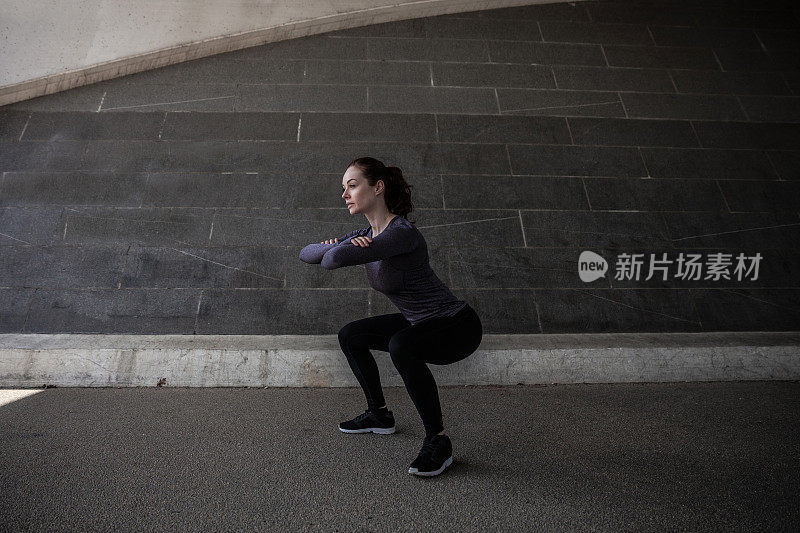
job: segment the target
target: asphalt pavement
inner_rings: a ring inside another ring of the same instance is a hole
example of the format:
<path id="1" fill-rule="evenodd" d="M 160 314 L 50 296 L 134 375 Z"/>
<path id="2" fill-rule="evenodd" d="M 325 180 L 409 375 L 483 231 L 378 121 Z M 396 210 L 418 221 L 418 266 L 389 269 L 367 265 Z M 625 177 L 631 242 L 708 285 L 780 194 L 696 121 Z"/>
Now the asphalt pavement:
<path id="1" fill-rule="evenodd" d="M 440 387 L 446 431 L 453 441 L 455 463 L 437 478 L 419 478 L 406 473 L 425 432 L 404 388 L 385 388 L 385 395 L 398 423 L 395 435 L 343 434 L 336 423 L 360 413 L 366 407 L 360 388 L 289 389 L 221 388 L 50 388 L 0 407 L 0 513 L 5 531 L 110 531 L 187 531 L 330 530 L 343 531 L 524 530 L 563 531 L 798 530 L 800 523 L 800 389 L 798 382 L 753 382 L 594 384 L 492 387 Z"/>

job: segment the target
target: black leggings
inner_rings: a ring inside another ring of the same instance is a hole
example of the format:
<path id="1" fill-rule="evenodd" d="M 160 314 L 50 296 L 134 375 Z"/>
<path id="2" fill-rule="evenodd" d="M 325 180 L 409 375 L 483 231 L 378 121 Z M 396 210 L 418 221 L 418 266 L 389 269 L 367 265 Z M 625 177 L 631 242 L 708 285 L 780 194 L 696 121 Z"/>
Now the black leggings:
<path id="1" fill-rule="evenodd" d="M 339 342 L 353 372 L 364 391 L 369 409 L 374 410 L 385 404 L 377 366 L 369 349 L 374 349 L 389 352 L 395 366 L 402 378 L 410 396 L 422 419 L 428 437 L 443 431 L 442 415 L 436 383 L 426 363 L 445 365 L 464 359 L 477 349 L 482 339 L 482 325 L 479 317 L 472 307 L 468 305 L 451 317 L 436 317 L 413 325 L 400 313 L 381 315 L 353 321 L 344 326 L 338 334 Z"/>

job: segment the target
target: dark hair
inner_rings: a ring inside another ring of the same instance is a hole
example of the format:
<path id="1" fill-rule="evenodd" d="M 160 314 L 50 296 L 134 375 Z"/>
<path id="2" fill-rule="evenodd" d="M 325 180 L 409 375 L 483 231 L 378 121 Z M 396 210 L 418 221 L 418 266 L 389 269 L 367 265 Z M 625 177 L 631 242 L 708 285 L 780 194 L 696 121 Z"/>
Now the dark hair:
<path id="1" fill-rule="evenodd" d="M 376 185 L 378 180 L 383 180 L 385 187 L 385 202 L 390 212 L 408 219 L 407 215 L 413 210 L 410 189 L 414 187 L 406 182 L 400 168 L 392 166 L 386 167 L 383 162 L 371 157 L 361 157 L 355 159 L 348 164 L 347 169 L 354 166 L 359 169 L 366 178 L 371 186 Z"/>

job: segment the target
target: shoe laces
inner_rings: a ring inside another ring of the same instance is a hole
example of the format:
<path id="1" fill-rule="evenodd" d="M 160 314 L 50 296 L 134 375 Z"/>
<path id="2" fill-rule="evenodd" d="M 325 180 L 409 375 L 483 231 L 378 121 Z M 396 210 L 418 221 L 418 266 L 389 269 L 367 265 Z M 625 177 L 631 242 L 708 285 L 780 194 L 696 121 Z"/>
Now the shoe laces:
<path id="1" fill-rule="evenodd" d="M 427 439 L 423 441 L 422 447 L 420 450 L 419 455 L 432 456 L 438 446 L 437 442 L 432 438 L 431 439 Z"/>
<path id="2" fill-rule="evenodd" d="M 360 422 L 368 418 L 372 415 L 371 411 L 368 410 L 363 413 L 357 416 L 355 420 L 356 422 Z"/>

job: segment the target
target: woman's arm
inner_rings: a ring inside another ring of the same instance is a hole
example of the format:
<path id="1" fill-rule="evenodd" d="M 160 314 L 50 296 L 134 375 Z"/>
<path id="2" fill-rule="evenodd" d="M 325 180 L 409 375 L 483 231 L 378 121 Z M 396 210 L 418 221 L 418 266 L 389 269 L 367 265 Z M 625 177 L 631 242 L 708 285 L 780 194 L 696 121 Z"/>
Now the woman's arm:
<path id="1" fill-rule="evenodd" d="M 339 242 L 327 244 L 320 243 L 307 245 L 301 251 L 298 258 L 305 263 L 314 264 L 319 264 L 323 258 L 324 254 L 331 249 L 341 244 L 345 241 L 350 242 L 348 239 L 355 236 L 364 231 L 364 229 L 357 229 L 346 234 L 338 238 Z"/>
<path id="2" fill-rule="evenodd" d="M 330 270 L 342 267 L 368 263 L 380 260 L 397 255 L 411 252 L 419 245 L 419 239 L 415 228 L 399 227 L 393 227 L 382 232 L 370 242 L 367 247 L 351 245 L 333 247 L 324 252 L 321 262 L 323 268 Z"/>

